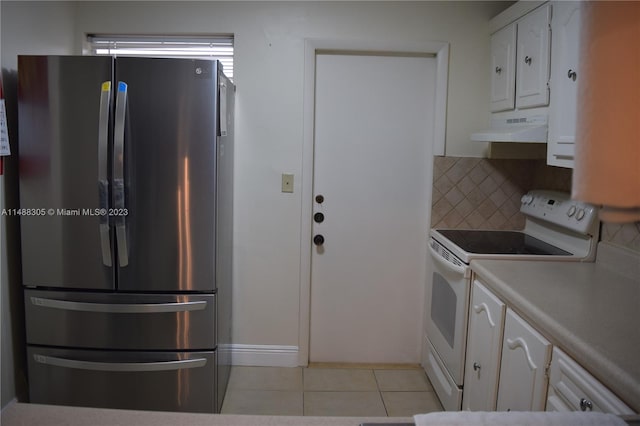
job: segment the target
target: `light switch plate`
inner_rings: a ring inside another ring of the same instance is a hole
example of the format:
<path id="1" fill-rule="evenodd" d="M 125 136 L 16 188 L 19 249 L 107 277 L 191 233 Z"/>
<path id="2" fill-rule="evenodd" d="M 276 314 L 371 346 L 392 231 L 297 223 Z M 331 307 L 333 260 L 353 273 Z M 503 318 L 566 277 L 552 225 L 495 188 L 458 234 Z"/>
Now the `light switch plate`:
<path id="1" fill-rule="evenodd" d="M 282 188 L 281 189 L 283 193 L 293 193 L 294 175 L 292 174 L 282 174 L 282 185 L 281 183 Z"/>

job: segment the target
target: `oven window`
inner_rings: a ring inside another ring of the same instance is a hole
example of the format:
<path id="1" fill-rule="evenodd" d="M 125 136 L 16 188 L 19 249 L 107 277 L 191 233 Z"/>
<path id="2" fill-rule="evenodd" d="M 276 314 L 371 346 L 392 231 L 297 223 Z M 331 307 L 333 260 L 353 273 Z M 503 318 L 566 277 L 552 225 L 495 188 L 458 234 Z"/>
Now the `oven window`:
<path id="1" fill-rule="evenodd" d="M 431 318 L 442 334 L 452 349 L 454 345 L 457 298 L 455 293 L 445 278 L 437 273 L 433 273 L 433 280 L 431 306 Z"/>

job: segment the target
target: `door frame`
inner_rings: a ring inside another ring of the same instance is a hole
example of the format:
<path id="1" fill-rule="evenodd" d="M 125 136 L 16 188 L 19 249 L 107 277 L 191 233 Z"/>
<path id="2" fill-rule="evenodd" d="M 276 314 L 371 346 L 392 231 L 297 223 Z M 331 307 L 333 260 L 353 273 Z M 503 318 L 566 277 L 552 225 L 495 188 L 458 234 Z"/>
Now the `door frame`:
<path id="1" fill-rule="evenodd" d="M 299 308 L 298 366 L 307 366 L 309 361 L 311 289 L 311 268 L 312 246 L 310 242 L 312 233 L 313 191 L 314 161 L 316 55 L 318 51 L 332 51 L 345 54 L 389 55 L 400 56 L 404 54 L 435 56 L 437 62 L 436 69 L 436 97 L 434 105 L 434 120 L 432 156 L 445 155 L 445 145 L 449 52 L 449 42 L 402 42 L 386 41 L 322 39 L 306 38 L 304 49 L 303 106 L 303 141 L 301 193 L 300 272 Z M 425 220 L 430 221 L 429 216 Z"/>

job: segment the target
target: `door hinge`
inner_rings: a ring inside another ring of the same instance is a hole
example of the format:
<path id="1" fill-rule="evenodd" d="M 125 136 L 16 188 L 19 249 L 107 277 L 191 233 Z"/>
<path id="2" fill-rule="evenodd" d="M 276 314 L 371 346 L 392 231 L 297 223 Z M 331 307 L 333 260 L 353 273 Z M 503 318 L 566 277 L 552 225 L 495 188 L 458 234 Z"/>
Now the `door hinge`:
<path id="1" fill-rule="evenodd" d="M 550 364 L 547 364 L 544 369 L 544 375 L 546 378 L 550 378 Z"/>

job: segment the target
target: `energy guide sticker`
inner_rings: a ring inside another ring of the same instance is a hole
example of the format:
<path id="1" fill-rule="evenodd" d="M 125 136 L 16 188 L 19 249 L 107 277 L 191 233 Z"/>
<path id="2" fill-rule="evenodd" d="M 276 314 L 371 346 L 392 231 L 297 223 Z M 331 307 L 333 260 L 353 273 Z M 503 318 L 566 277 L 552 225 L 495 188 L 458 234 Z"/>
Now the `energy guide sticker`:
<path id="1" fill-rule="evenodd" d="M 6 156 L 10 155 L 10 150 L 8 134 L 7 127 L 7 123 L 5 105 L 5 100 L 1 98 L 0 103 L 0 156 Z"/>

